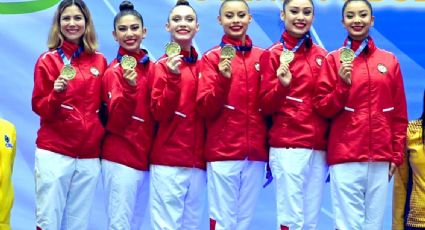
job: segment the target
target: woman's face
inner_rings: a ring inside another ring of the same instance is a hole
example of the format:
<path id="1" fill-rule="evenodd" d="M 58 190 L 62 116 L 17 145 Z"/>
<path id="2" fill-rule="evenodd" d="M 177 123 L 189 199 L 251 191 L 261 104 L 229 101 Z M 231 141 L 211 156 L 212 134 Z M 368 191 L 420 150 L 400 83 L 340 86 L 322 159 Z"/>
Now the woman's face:
<path id="1" fill-rule="evenodd" d="M 223 28 L 225 34 L 232 38 L 237 40 L 241 40 L 245 37 L 248 27 L 248 26 L 252 19 L 252 17 L 249 12 L 247 5 L 243 2 L 237 1 L 231 1 L 225 3 L 222 8 L 219 17 L 218 15 L 218 20 L 220 24 Z"/>
<path id="2" fill-rule="evenodd" d="M 86 21 L 84 16 L 80 9 L 76 5 L 73 5 L 66 7 L 60 16 L 60 31 L 66 40 L 76 44 L 79 44 L 80 41 L 85 32 L 86 26 Z"/>
<path id="3" fill-rule="evenodd" d="M 374 18 L 371 13 L 371 10 L 367 4 L 363 1 L 351 1 L 346 7 L 343 13 L 343 18 L 342 22 L 348 33 L 351 38 L 355 40 L 362 40 L 366 38 L 369 34 L 370 27 L 373 26 Z"/>
<path id="4" fill-rule="evenodd" d="M 180 44 L 182 43 L 185 44 L 187 43 L 190 44 L 195 35 L 199 30 L 199 25 L 197 21 L 196 15 L 192 8 L 188 6 L 181 5 L 174 8 L 170 14 L 168 22 L 166 25 L 166 30 L 171 33 L 172 40 Z"/>
<path id="5" fill-rule="evenodd" d="M 314 17 L 314 11 L 313 6 L 310 0 L 293 0 L 286 4 L 284 11 L 281 12 L 281 18 L 284 22 L 286 31 L 293 37 L 300 38 L 310 30 Z"/>
<path id="6" fill-rule="evenodd" d="M 113 31 L 113 35 L 116 41 L 118 41 L 119 45 L 126 50 L 132 52 L 138 53 L 140 50 L 140 46 L 142 42 L 146 35 L 146 28 L 143 27 L 139 18 L 133 15 L 126 15 L 117 20 L 115 27 L 115 30 Z"/>

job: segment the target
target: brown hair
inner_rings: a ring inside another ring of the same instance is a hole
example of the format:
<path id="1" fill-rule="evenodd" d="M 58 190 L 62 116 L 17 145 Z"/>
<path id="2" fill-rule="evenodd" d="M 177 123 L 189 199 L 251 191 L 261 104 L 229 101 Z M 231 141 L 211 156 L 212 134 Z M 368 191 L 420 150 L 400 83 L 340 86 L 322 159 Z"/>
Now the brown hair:
<path id="1" fill-rule="evenodd" d="M 186 6 L 190 7 L 193 11 L 196 17 L 196 21 L 198 20 L 197 18 L 197 14 L 194 8 L 190 5 L 189 1 L 185 0 L 177 0 L 176 4 L 175 5 L 171 10 L 169 14 L 170 16 L 172 12 L 176 7 L 181 6 Z M 170 20 L 169 16 L 168 18 L 168 22 Z"/>
<path id="2" fill-rule="evenodd" d="M 60 31 L 60 19 L 63 12 L 67 7 L 74 5 L 78 7 L 81 11 L 85 19 L 85 31 L 82 37 L 80 42 L 84 47 L 84 51 L 88 53 L 94 53 L 98 47 L 96 35 L 91 15 L 89 10 L 83 0 L 64 0 L 59 4 L 55 13 L 49 34 L 48 39 L 48 45 L 47 43 L 49 49 L 55 49 L 61 46 L 65 39 L 63 35 Z"/>

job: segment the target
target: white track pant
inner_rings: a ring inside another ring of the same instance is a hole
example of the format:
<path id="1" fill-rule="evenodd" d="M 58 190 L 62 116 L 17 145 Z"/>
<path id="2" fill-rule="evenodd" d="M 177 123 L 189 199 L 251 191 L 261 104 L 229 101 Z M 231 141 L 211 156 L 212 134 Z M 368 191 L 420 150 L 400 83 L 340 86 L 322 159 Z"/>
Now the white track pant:
<path id="1" fill-rule="evenodd" d="M 276 200 L 278 225 L 277 229 L 304 230 L 316 230 L 319 216 L 323 191 L 328 169 L 326 164 L 325 151 L 299 148 L 270 148 L 270 153 L 269 162 L 276 185 Z"/>
<path id="2" fill-rule="evenodd" d="M 96 187 L 98 181 L 100 169 L 100 163 L 99 159 L 81 159 L 69 157 L 61 154 L 37 148 L 35 154 L 35 175 L 36 197 L 36 223 L 38 229 L 47 230 L 83 230 L 88 229 L 89 218 Z"/>
<path id="3" fill-rule="evenodd" d="M 142 171 L 117 163 L 105 160 L 101 160 L 104 189 L 106 193 L 106 200 L 108 219 L 108 230 L 140 230 L 148 202 L 149 198 L 149 171 Z"/>
<path id="4" fill-rule="evenodd" d="M 158 230 L 200 230 L 205 203 L 206 171 L 197 168 L 175 167 L 156 165 L 151 165 L 151 179 L 150 190 L 151 212 L 151 220 L 153 229 Z"/>
<path id="5" fill-rule="evenodd" d="M 250 224 L 255 208 L 258 196 L 262 186 L 265 168 L 265 162 L 242 160 L 244 161 L 224 161 L 210 162 L 207 164 L 208 186 L 209 215 L 210 217 L 210 229 L 223 230 L 244 230 L 249 229 Z"/>
<path id="6" fill-rule="evenodd" d="M 330 166 L 331 186 L 331 195 L 335 219 L 336 229 L 343 230 L 382 230 L 388 185 L 389 183 L 388 178 L 389 166 L 388 162 L 355 162 L 351 163 L 338 164 Z"/>

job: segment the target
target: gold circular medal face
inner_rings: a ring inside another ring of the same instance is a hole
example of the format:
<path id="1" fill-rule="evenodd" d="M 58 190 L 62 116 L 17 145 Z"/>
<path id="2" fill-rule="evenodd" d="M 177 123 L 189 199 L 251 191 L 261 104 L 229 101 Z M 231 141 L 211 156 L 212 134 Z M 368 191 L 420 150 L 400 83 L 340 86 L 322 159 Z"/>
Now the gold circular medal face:
<path id="1" fill-rule="evenodd" d="M 173 56 L 180 54 L 181 50 L 181 47 L 175 42 L 169 42 L 165 47 L 165 52 L 168 57 Z"/>
<path id="2" fill-rule="evenodd" d="M 233 46 L 229 45 L 224 45 L 221 49 L 220 57 L 223 59 L 233 59 L 236 53 L 236 50 Z"/>
<path id="3" fill-rule="evenodd" d="M 71 80 L 75 78 L 76 72 L 75 68 L 68 64 L 69 65 L 66 65 L 62 68 L 60 73 L 63 78 L 67 80 Z"/>
<path id="4" fill-rule="evenodd" d="M 342 48 L 340 55 L 340 61 L 343 63 L 349 63 L 353 62 L 353 61 L 355 57 L 355 52 L 348 48 Z"/>
<path id="5" fill-rule="evenodd" d="M 136 59 L 134 57 L 126 55 L 124 55 L 121 60 L 121 64 L 122 68 L 127 70 L 132 69 L 134 69 L 136 67 L 137 63 Z"/>
<path id="6" fill-rule="evenodd" d="M 294 58 L 294 54 L 293 52 L 288 50 L 285 50 L 281 53 L 280 58 L 280 62 L 282 63 L 286 63 L 288 64 L 292 62 Z"/>

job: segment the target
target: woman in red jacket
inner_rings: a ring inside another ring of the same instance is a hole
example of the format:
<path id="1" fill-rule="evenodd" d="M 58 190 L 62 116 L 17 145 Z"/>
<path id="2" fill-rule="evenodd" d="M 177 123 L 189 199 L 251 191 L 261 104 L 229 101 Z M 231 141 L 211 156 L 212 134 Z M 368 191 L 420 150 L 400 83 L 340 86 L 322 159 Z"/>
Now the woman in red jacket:
<path id="1" fill-rule="evenodd" d="M 192 45 L 192 40 L 199 29 L 196 12 L 188 2 L 179 0 L 169 14 L 166 29 L 171 34 L 172 45 L 167 46 L 166 53 L 155 65 L 154 83 L 152 93 L 151 106 L 153 114 L 159 125 L 151 156 L 151 217 L 153 229 L 200 229 L 205 197 L 204 192 L 206 183 L 205 162 L 203 155 L 204 130 L 203 121 L 196 110 L 196 93 L 198 82 L 198 53 Z"/>
<path id="2" fill-rule="evenodd" d="M 259 110 L 258 99 L 260 84 L 259 62 L 260 56 L 263 50 L 253 45 L 250 37 L 246 34 L 248 26 L 252 19 L 247 3 L 242 0 L 228 0 L 223 2 L 220 8 L 218 19 L 224 30 L 224 35 L 219 45 L 206 52 L 201 61 L 201 73 L 197 98 L 198 109 L 206 117 L 207 133 L 205 148 L 205 155 L 207 163 L 209 213 L 211 229 L 248 229 L 254 212 L 264 173 L 265 163 L 268 159 L 265 140 L 266 128 L 264 120 Z"/>
<path id="3" fill-rule="evenodd" d="M 146 29 L 143 23 L 143 19 L 139 12 L 135 10 L 133 4 L 128 1 L 123 1 L 120 5 L 120 10 L 114 19 L 114 27 L 113 36 L 120 46 L 117 53 L 117 57 L 110 64 L 104 75 L 102 89 L 102 95 L 106 103 L 107 111 L 106 135 L 102 147 L 102 172 L 104 185 L 106 193 L 108 221 L 108 229 L 140 229 L 147 204 L 149 187 L 149 171 L 148 157 L 154 134 L 154 121 L 150 111 L 151 77 L 149 73 L 154 64 L 150 61 L 146 50 L 140 49 L 140 45 L 146 34 Z"/>
<path id="4" fill-rule="evenodd" d="M 321 205 L 321 198 L 327 172 L 326 159 L 326 134 L 328 126 L 326 119 L 320 116 L 313 108 L 313 93 L 322 62 L 326 54 L 325 50 L 313 43 L 309 32 L 314 18 L 314 6 L 312 0 L 284 0 L 281 17 L 285 24 L 285 29 L 280 40 L 265 51 L 261 58 L 260 65 L 262 76 L 260 98 L 260 105 L 262 112 L 272 117 L 272 126 L 269 132 L 269 141 L 270 149 L 269 164 L 276 183 L 276 200 L 279 229 L 316 229 Z"/>
<path id="5" fill-rule="evenodd" d="M 407 121 L 406 102 L 401 71 L 399 63 L 393 54 L 376 47 L 368 31 L 374 22 L 372 8 L 368 0 L 348 0 L 344 4 L 342 12 L 342 23 L 347 30 L 348 36 L 344 43 L 344 47 L 329 53 L 322 67 L 315 97 L 315 106 L 321 114 L 332 119 L 328 144 L 327 162 L 330 166 L 331 186 L 331 193 L 337 229 L 382 229 L 388 183 L 396 167 L 402 163 L 406 135 Z"/>
<path id="6" fill-rule="evenodd" d="M 99 158 L 101 141 L 104 131 L 98 116 L 101 100 L 101 77 L 106 67 L 106 61 L 103 55 L 96 52 L 97 42 L 91 16 L 86 4 L 81 0 L 64 0 L 59 4 L 54 17 L 48 40 L 49 51 L 42 54 L 35 65 L 32 104 L 32 110 L 40 116 L 40 126 L 36 142 L 37 146 L 35 156 L 36 214 L 37 229 L 87 229 L 91 206 L 100 171 L 100 165 Z"/>

